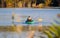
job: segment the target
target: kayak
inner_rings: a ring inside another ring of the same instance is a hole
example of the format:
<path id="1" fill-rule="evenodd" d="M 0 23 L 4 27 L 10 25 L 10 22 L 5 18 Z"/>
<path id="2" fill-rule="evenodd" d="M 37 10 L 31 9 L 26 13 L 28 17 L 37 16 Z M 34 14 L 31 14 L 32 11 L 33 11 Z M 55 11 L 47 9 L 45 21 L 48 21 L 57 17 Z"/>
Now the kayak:
<path id="1" fill-rule="evenodd" d="M 27 21 L 24 23 L 29 24 L 33 24 L 34 23 L 33 19 L 32 21 Z"/>

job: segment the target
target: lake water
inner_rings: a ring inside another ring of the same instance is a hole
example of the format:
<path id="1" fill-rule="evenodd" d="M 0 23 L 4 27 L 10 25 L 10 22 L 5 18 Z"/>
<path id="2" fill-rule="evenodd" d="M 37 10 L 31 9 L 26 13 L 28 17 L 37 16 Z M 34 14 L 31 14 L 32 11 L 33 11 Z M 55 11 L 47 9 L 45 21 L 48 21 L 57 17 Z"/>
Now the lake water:
<path id="1" fill-rule="evenodd" d="M 59 15 L 60 13 L 60 9 L 43 9 L 31 8 L 0 8 L 0 26 L 3 25 L 4 26 L 13 24 L 12 23 L 12 13 L 16 14 L 15 15 L 14 18 L 15 16 L 14 23 L 14 24 L 19 25 L 17 24 L 23 25 L 27 25 L 23 22 L 25 22 L 28 16 L 31 16 L 34 21 L 35 21 L 34 25 L 38 25 L 40 23 L 43 25 L 51 25 L 52 21 L 53 23 L 54 18 L 56 18 L 58 13 Z M 38 18 L 42 18 L 43 20 L 41 23 L 40 21 L 39 23 Z"/>
<path id="2" fill-rule="evenodd" d="M 28 33 L 24 32 L 19 33 L 13 32 L 0 32 L 0 38 L 26 38 L 26 34 Z"/>
<path id="3" fill-rule="evenodd" d="M 0 32 L 0 38 L 30 38 L 27 36 L 30 36 L 32 34 L 30 30 L 30 32 L 26 31 L 28 32 L 23 32 L 19 33 L 15 32 Z M 34 34 L 33 38 L 39 38 L 43 36 L 43 37 L 48 38 L 47 35 L 46 35 L 41 32 L 37 32 L 37 30 Z"/>
<path id="4" fill-rule="evenodd" d="M 58 20 L 57 15 L 58 14 L 60 14 L 60 9 L 37 9 L 33 8 L 35 9 L 29 8 L 0 8 L 0 26 L 11 26 L 12 24 L 12 13 L 16 14 L 15 15 L 14 18 L 15 16 L 14 23 L 14 24 L 19 25 L 23 25 L 21 26 L 28 25 L 24 23 L 29 15 L 30 17 L 31 15 L 32 19 L 36 22 L 35 23 L 31 25 L 33 26 L 38 25 L 40 24 L 45 25 L 51 25 L 51 23 L 55 21 L 54 20 L 56 17 Z M 27 38 L 27 37 L 29 34 L 29 32 L 23 32 L 19 33 L 15 32 L 0 32 L 0 38 Z M 33 38 L 37 38 L 37 35 L 39 35 L 39 32 L 35 32 L 36 36 Z M 42 18 L 43 20 L 41 23 L 40 21 L 39 23 L 38 18 Z M 43 34 L 43 36 L 45 36 L 47 38 L 47 36 Z M 19 22 L 19 20 L 20 20 L 20 21 Z M 41 35 L 42 35 L 42 34 L 41 33 Z"/>

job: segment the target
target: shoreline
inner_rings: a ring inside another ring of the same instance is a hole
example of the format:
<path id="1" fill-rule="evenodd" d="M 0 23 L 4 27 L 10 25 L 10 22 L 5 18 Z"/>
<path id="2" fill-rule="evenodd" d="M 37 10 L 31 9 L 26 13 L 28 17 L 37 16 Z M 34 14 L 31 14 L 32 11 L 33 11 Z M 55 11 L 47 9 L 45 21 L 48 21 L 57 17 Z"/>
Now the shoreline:
<path id="1" fill-rule="evenodd" d="M 6 32 L 4 31 L 9 32 L 7 31 L 11 32 L 20 31 L 37 31 L 46 29 L 50 27 L 51 26 L 0 26 L 0 31 L 2 31 Z"/>

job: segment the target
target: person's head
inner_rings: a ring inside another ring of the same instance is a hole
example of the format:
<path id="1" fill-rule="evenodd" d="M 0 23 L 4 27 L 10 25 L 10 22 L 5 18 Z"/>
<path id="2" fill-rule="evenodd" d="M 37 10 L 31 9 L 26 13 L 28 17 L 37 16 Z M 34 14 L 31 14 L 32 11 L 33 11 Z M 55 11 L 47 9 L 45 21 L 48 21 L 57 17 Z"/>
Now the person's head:
<path id="1" fill-rule="evenodd" d="M 29 15 L 28 17 L 30 17 Z"/>
<path id="2" fill-rule="evenodd" d="M 29 16 L 28 15 L 28 19 L 31 20 L 31 17 Z"/>

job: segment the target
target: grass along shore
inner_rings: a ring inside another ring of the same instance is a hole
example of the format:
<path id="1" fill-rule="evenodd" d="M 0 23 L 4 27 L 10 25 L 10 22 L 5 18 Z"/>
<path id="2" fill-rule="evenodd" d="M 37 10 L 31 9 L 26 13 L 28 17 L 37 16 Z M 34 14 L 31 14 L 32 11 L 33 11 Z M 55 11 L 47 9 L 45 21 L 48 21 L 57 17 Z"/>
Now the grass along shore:
<path id="1" fill-rule="evenodd" d="M 60 38 L 60 25 L 53 25 L 49 26 L 0 26 L 0 33 L 1 31 L 6 32 L 15 32 L 19 33 L 23 31 L 29 31 L 34 32 L 32 31 L 37 31 L 41 32 L 41 31 L 46 34 L 49 38 Z"/>

